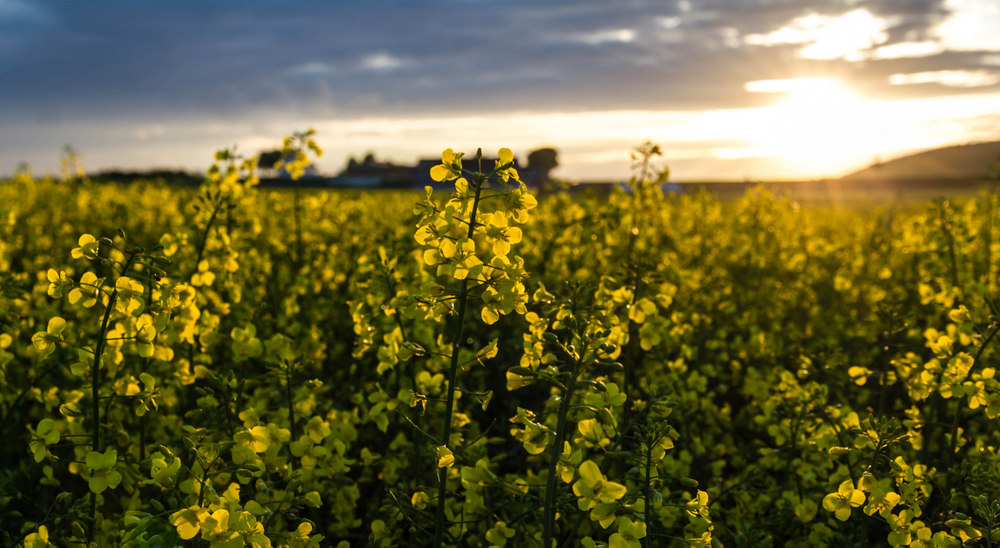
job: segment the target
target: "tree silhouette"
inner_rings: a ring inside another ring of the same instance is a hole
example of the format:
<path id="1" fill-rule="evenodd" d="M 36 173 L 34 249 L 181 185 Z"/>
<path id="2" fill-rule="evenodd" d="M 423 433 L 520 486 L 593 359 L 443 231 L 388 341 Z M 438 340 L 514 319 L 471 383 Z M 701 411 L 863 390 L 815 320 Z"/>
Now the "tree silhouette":
<path id="1" fill-rule="evenodd" d="M 261 152 L 258 158 L 258 167 L 263 168 L 274 168 L 275 164 L 283 159 L 282 150 L 270 150 Z"/>
<path id="2" fill-rule="evenodd" d="M 547 173 L 559 165 L 557 155 L 557 151 L 553 148 L 542 148 L 529 153 L 527 160 L 529 168 L 537 168 L 543 170 Z"/>

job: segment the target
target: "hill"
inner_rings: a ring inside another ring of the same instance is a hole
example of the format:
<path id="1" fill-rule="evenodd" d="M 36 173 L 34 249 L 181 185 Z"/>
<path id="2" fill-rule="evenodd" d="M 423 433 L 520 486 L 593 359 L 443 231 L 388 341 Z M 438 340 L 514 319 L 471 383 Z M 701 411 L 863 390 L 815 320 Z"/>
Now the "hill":
<path id="1" fill-rule="evenodd" d="M 921 152 L 871 166 L 843 177 L 841 181 L 847 183 L 868 183 L 940 181 L 982 181 L 990 178 L 992 170 L 1000 158 L 1000 140 L 982 143 L 944 147 Z"/>

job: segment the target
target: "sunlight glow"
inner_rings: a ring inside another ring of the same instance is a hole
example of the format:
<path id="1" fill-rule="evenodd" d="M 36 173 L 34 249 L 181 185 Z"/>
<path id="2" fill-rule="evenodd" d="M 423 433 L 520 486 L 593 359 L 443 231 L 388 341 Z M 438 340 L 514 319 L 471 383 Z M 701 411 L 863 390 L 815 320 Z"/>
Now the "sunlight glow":
<path id="1" fill-rule="evenodd" d="M 744 89 L 749 92 L 772 93 L 800 92 L 823 93 L 829 90 L 833 84 L 829 79 L 823 78 L 789 78 L 785 79 L 776 79 L 752 81 L 748 82 L 744 85 Z"/>
<path id="2" fill-rule="evenodd" d="M 803 46 L 798 52 L 800 57 L 811 59 L 834 59 L 841 58 L 851 61 L 865 58 L 868 50 L 888 40 L 887 25 L 885 21 L 873 15 L 865 9 L 857 9 L 835 17 L 813 13 L 809 15 L 795 18 L 782 28 L 766 34 L 751 34 L 744 37 L 744 42 L 749 45 L 773 46 L 787 44 L 799 44 Z"/>
<path id="3" fill-rule="evenodd" d="M 316 128 L 332 143 L 331 158 L 366 150 L 393 151 L 394 158 L 405 163 L 427 155 L 427 151 L 447 146 L 468 149 L 508 146 L 519 152 L 542 146 L 558 146 L 562 167 L 558 176 L 590 180 L 617 180 L 629 174 L 628 151 L 647 139 L 661 144 L 676 179 L 683 180 L 706 179 L 739 180 L 743 174 L 763 179 L 790 179 L 836 177 L 870 164 L 875 157 L 891 158 L 910 151 L 975 139 L 987 140 L 995 134 L 971 136 L 968 128 L 985 114 L 996 110 L 1000 94 L 965 95 L 961 97 L 879 101 L 863 98 L 836 80 L 819 78 L 749 81 L 745 88 L 774 95 L 774 104 L 755 108 L 721 109 L 694 112 L 655 110 L 531 113 L 511 113 L 500 116 L 469 116 L 442 118 L 369 118 L 316 124 Z M 447 134 L 439 133 L 441 127 L 449 128 Z"/>
<path id="4" fill-rule="evenodd" d="M 835 177 L 869 165 L 875 157 L 890 159 L 919 150 L 958 143 L 996 140 L 1000 111 L 1000 92 L 966 93 L 958 96 L 876 101 L 860 97 L 831 79 L 793 79 L 747 84 L 775 102 L 757 108 L 734 108 L 697 111 L 657 109 L 637 110 L 544 112 L 528 111 L 469 115 L 371 116 L 320 120 L 300 112 L 289 112 L 273 121 L 261 118 L 195 117 L 152 118 L 141 124 L 89 118 L 64 127 L 65 142 L 87 143 L 88 166 L 108 165 L 126 169 L 171 166 L 200 171 L 220 143 L 238 143 L 240 150 L 250 154 L 275 147 L 275 137 L 294 127 L 316 127 L 326 153 L 318 163 L 322 172 L 333 174 L 343 169 L 346 158 L 374 151 L 382 159 L 409 166 L 447 147 L 470 152 L 481 146 L 485 152 L 508 146 L 523 160 L 529 150 L 552 145 L 560 152 L 556 177 L 586 181 L 622 181 L 630 175 L 629 152 L 647 139 L 661 144 L 673 180 L 784 180 Z M 49 135 L 44 128 L 26 124 L 4 129 L 22 137 L 8 150 L 30 162 L 36 173 L 58 173 L 58 164 L 37 147 Z M 99 146 L 105 143 L 128 142 L 129 146 Z M 178 166 L 178 158 L 191 162 Z"/>
<path id="5" fill-rule="evenodd" d="M 894 109 L 886 109 L 883 103 L 862 98 L 836 80 L 820 78 L 795 79 L 748 82 L 745 87 L 749 91 L 784 93 L 784 97 L 772 105 L 758 109 L 757 123 L 760 130 L 756 140 L 768 155 L 780 158 L 792 172 L 812 171 L 817 174 L 834 175 L 850 166 L 862 164 L 886 149 L 902 149 L 917 145 L 906 128 L 913 124 Z"/>

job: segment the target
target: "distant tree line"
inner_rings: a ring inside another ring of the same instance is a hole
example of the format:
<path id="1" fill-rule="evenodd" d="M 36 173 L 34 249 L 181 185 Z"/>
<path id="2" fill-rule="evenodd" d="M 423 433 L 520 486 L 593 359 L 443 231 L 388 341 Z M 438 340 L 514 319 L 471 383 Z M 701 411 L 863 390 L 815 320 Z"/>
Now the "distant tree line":
<path id="1" fill-rule="evenodd" d="M 197 186 L 205 179 L 204 175 L 186 172 L 181 170 L 160 169 L 142 170 L 115 170 L 98 171 L 89 177 L 95 181 L 110 181 L 125 184 L 130 184 L 140 180 L 151 181 L 162 180 L 165 184 L 185 186 Z"/>

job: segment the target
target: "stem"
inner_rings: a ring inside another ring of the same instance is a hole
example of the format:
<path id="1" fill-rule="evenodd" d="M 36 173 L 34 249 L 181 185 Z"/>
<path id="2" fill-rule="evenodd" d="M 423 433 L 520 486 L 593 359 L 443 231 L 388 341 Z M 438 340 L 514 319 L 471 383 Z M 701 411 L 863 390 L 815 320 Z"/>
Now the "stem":
<path id="1" fill-rule="evenodd" d="M 292 388 L 292 373 L 293 373 L 291 364 L 289 364 L 286 370 L 286 397 L 289 416 L 291 441 L 297 440 Z"/>
<path id="2" fill-rule="evenodd" d="M 111 313 L 114 308 L 117 297 L 117 287 L 111 293 L 105 312 L 95 348 L 91 374 L 92 382 L 92 409 L 93 423 L 91 436 L 92 440 L 92 450 L 101 453 L 100 426 L 100 418 L 99 381 L 100 363 Z M 92 542 L 97 528 L 97 496 L 92 490 L 90 495 L 91 507 L 91 516 L 93 523 L 88 536 L 88 542 Z M 126 262 L 125 270 L 127 270 L 131 259 Z"/>
<path id="3" fill-rule="evenodd" d="M 950 273 L 953 286 L 958 287 L 959 285 L 957 260 L 955 248 L 955 241 L 954 236 L 947 223 L 948 219 L 946 213 L 946 203 L 943 201 L 939 203 L 940 214 L 942 225 L 942 230 L 947 238 L 950 263 Z"/>
<path id="4" fill-rule="evenodd" d="M 468 277 L 462 280 L 457 298 L 457 313 L 448 378 L 448 390 L 443 430 L 441 441 L 444 447 L 449 448 L 455 397 L 455 389 L 457 373 L 459 366 L 459 352 L 464 333 L 464 323 L 468 297 Z M 437 506 L 433 547 L 441 548 L 445 526 L 445 505 L 447 493 L 447 487 L 448 467 L 441 467 L 438 474 L 439 478 Z M 476 218 L 482 187 L 487 178 L 477 177 L 476 191 L 470 216 L 468 234 L 469 239 L 473 238 Z"/>
<path id="5" fill-rule="evenodd" d="M 147 433 L 147 421 L 148 413 L 140 417 L 140 436 L 139 459 L 140 463 L 144 461 L 146 456 L 146 447 L 147 439 L 146 441 Z"/>
<path id="6" fill-rule="evenodd" d="M 104 335 L 107 331 L 111 313 L 115 305 L 117 297 L 117 288 L 111 292 L 108 304 L 105 311 L 95 349 L 94 358 L 92 365 L 92 408 L 94 424 L 92 428 L 93 451 L 101 452 L 100 435 L 99 374 L 101 357 L 105 343 Z"/>
<path id="7" fill-rule="evenodd" d="M 565 432 L 566 419 L 572 398 L 575 384 L 580 372 L 579 364 L 573 363 L 573 372 L 560 404 L 553 450 L 549 457 L 549 464 L 545 490 L 543 520 L 543 548 L 551 547 L 553 538 L 555 507 L 556 468 L 562 454 Z"/>
<path id="8" fill-rule="evenodd" d="M 293 190 L 293 215 L 296 249 L 294 264 L 297 270 L 302 267 L 302 262 L 303 249 L 300 218 L 300 208 L 301 210 L 299 188 L 296 186 Z"/>
<path id="9" fill-rule="evenodd" d="M 652 491 L 651 486 L 651 460 L 652 444 L 648 444 L 646 453 L 644 486 L 645 490 L 644 495 L 644 519 L 647 529 L 644 539 L 645 548 L 651 548 L 652 528 L 652 524 L 650 495 Z"/>
<path id="10" fill-rule="evenodd" d="M 199 493 L 197 505 L 200 507 L 203 503 L 206 490 L 207 478 L 211 464 L 206 462 L 203 466 L 203 472 L 202 477 L 199 481 Z M 195 463 L 200 464 L 196 449 L 194 456 L 194 461 L 192 464 L 192 468 Z"/>
<path id="11" fill-rule="evenodd" d="M 208 234 L 217 216 L 221 206 L 221 202 L 217 202 L 208 221 L 200 239 L 197 256 L 192 273 L 192 275 L 198 271 L 198 266 L 201 262 L 207 241 Z"/>

